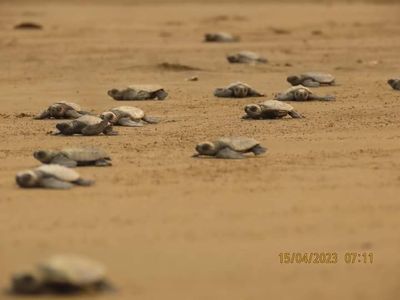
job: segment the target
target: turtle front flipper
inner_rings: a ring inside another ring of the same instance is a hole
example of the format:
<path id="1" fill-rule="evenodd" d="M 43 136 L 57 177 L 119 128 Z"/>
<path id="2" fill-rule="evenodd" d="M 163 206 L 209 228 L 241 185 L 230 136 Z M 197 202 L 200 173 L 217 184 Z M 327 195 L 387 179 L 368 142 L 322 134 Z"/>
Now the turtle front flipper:
<path id="1" fill-rule="evenodd" d="M 57 155 L 51 160 L 51 164 L 56 164 L 71 168 L 73 168 L 77 166 L 77 162 L 66 157 L 62 155 Z"/>
<path id="2" fill-rule="evenodd" d="M 74 125 L 69 123 L 63 122 L 64 123 L 60 123 L 56 124 L 56 128 L 59 130 L 60 134 L 65 135 L 71 135 L 75 134 L 75 127 Z"/>
<path id="3" fill-rule="evenodd" d="M 53 177 L 49 177 L 45 178 L 42 178 L 39 183 L 41 187 L 52 189 L 69 189 L 73 187 L 73 184 L 72 184 L 68 182 L 62 181 Z"/>
<path id="4" fill-rule="evenodd" d="M 223 88 L 217 88 L 214 92 L 214 96 L 219 97 L 227 98 L 232 97 L 233 97 L 233 91 L 231 89 Z"/>
<path id="5" fill-rule="evenodd" d="M 292 101 L 293 99 L 293 95 L 288 93 L 279 93 L 274 96 L 274 100 L 285 101 Z"/>
<path id="6" fill-rule="evenodd" d="M 228 147 L 225 147 L 217 152 L 215 156 L 216 158 L 231 159 L 242 159 L 246 157 L 241 153 L 236 151 Z"/>
<path id="7" fill-rule="evenodd" d="M 253 154 L 257 156 L 262 154 L 266 152 L 267 150 L 267 148 L 261 146 L 261 145 L 257 145 L 251 149 L 251 152 L 255 153 Z"/>
<path id="8" fill-rule="evenodd" d="M 303 118 L 305 117 L 296 111 L 294 110 L 291 111 L 289 111 L 288 114 L 293 118 Z"/>
<path id="9" fill-rule="evenodd" d="M 253 89 L 249 89 L 248 94 L 249 97 L 263 97 L 266 95 L 264 94 L 260 93 L 257 91 Z"/>
<path id="10" fill-rule="evenodd" d="M 102 120 L 102 121 L 96 124 L 92 125 L 88 125 L 83 128 L 81 132 L 82 132 L 82 135 L 89 136 L 98 135 L 102 133 L 106 128 L 109 124 L 108 120 Z"/>
<path id="11" fill-rule="evenodd" d="M 71 109 L 65 112 L 65 117 L 71 119 L 76 119 L 82 116 L 83 115 L 79 113 L 75 110 Z"/>
<path id="12" fill-rule="evenodd" d="M 96 160 L 94 164 L 94 165 L 99 167 L 112 166 L 112 164 L 110 160 L 104 159 L 98 159 L 100 160 Z"/>
<path id="13" fill-rule="evenodd" d="M 133 127 L 140 127 L 144 125 L 139 121 L 134 121 L 129 118 L 121 118 L 120 120 L 119 118 L 118 124 L 122 126 Z"/>
<path id="14" fill-rule="evenodd" d="M 47 109 L 41 113 L 33 118 L 34 119 L 36 119 L 37 120 L 50 118 L 50 113 L 48 109 Z"/>
<path id="15" fill-rule="evenodd" d="M 77 179 L 79 180 L 73 181 L 74 184 L 82 186 L 90 186 L 94 184 L 95 182 L 94 180 L 84 179 L 82 178 Z"/>
<path id="16" fill-rule="evenodd" d="M 156 124 L 160 123 L 161 120 L 160 119 L 156 117 L 148 116 L 145 115 L 142 119 L 144 121 L 150 124 Z"/>
<path id="17" fill-rule="evenodd" d="M 319 96 L 314 94 L 310 94 L 308 98 L 308 100 L 312 100 L 325 101 L 333 101 L 337 98 L 335 96 L 331 95 Z"/>
<path id="18" fill-rule="evenodd" d="M 307 79 L 303 81 L 302 84 L 303 86 L 310 87 L 320 87 L 320 83 L 311 79 Z"/>

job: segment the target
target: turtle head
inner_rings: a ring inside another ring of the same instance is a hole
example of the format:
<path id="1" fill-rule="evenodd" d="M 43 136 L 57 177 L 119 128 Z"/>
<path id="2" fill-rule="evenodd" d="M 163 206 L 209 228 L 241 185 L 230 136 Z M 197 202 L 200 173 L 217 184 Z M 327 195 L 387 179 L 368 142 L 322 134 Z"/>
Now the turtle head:
<path id="1" fill-rule="evenodd" d="M 262 111 L 261 106 L 256 104 L 248 104 L 250 105 L 246 105 L 244 109 L 246 113 L 249 117 L 255 118 L 260 116 Z"/>
<path id="2" fill-rule="evenodd" d="M 227 59 L 230 63 L 237 63 L 239 61 L 238 56 L 239 55 L 229 55 L 228 54 Z"/>
<path id="3" fill-rule="evenodd" d="M 308 90 L 304 88 L 298 88 L 298 89 L 294 91 L 294 98 L 299 101 L 304 101 L 308 99 L 309 95 L 310 94 Z"/>
<path id="4" fill-rule="evenodd" d="M 292 76 L 288 76 L 287 79 L 288 82 L 293 85 L 297 85 L 301 83 L 301 79 L 300 76 L 294 75 Z"/>
<path id="5" fill-rule="evenodd" d="M 31 170 L 26 170 L 28 171 L 24 171 L 17 173 L 16 177 L 16 181 L 19 186 L 24 187 L 33 187 L 37 185 L 39 177 L 38 176 L 35 172 Z"/>
<path id="6" fill-rule="evenodd" d="M 396 81 L 395 79 L 390 79 L 386 82 L 391 86 L 395 86 L 394 85 Z"/>
<path id="7" fill-rule="evenodd" d="M 118 89 L 110 89 L 112 90 L 108 90 L 107 94 L 111 97 L 115 99 L 119 99 L 120 97 L 120 93 Z"/>
<path id="8" fill-rule="evenodd" d="M 241 84 L 239 84 L 232 87 L 233 93 L 234 96 L 240 98 L 247 97 L 245 96 L 249 95 L 249 88 Z"/>
<path id="9" fill-rule="evenodd" d="M 214 143 L 206 141 L 206 142 L 199 143 L 195 148 L 199 155 L 209 155 L 211 156 L 215 154 L 216 152 L 216 148 L 214 144 Z"/>
<path id="10" fill-rule="evenodd" d="M 113 124 L 117 122 L 118 121 L 118 117 L 117 116 L 114 112 L 108 111 L 104 112 L 99 116 L 104 120 L 106 120 Z"/>
<path id="11" fill-rule="evenodd" d="M 53 104 L 55 105 L 51 105 L 49 109 L 50 115 L 55 118 L 59 118 L 63 117 L 66 111 L 66 107 L 60 104 Z"/>
<path id="12" fill-rule="evenodd" d="M 35 272 L 28 272 L 24 271 L 26 272 L 20 272 L 13 275 L 11 280 L 12 280 L 12 291 L 18 294 L 34 294 L 39 293 L 42 291 L 43 287 L 43 282 L 39 276 L 40 275 L 33 273 Z"/>
<path id="13" fill-rule="evenodd" d="M 41 162 L 44 163 L 50 163 L 52 159 L 53 159 L 56 154 L 55 152 L 47 150 L 38 150 L 33 153 L 34 158 L 35 158 Z"/>

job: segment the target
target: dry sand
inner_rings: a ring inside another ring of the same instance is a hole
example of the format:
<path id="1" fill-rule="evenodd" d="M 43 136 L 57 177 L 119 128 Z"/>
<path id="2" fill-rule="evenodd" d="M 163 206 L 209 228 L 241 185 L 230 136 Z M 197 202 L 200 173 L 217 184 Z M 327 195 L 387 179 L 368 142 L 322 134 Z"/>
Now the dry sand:
<path id="1" fill-rule="evenodd" d="M 35 5 L 31 2 L 2 1 L 0 5 L 0 159 L 0 287 L 7 288 L 9 275 L 20 267 L 59 251 L 85 254 L 105 263 L 120 292 L 101 299 L 284 299 L 400 299 L 400 217 L 400 93 L 390 89 L 385 80 L 400 73 L 400 7 L 395 5 L 347 4 L 328 5 L 304 4 L 190 4 L 185 2 L 169 4 L 113 4 L 47 2 Z M 47 135 L 57 121 L 34 121 L 18 113 L 35 114 L 55 100 L 73 101 L 97 112 L 121 104 L 106 96 L 107 89 L 136 82 L 162 84 L 171 93 L 167 101 L 130 102 L 153 115 L 163 117 L 164 123 L 140 128 L 118 128 L 120 135 L 115 137 L 59 137 Z M 308 70 L 328 71 L 336 75 L 339 86 L 317 89 L 318 94 L 332 93 L 338 97 L 334 103 L 294 103 L 296 109 L 308 117 L 302 120 L 242 121 L 243 106 L 260 99 L 223 100 L 212 97 L 213 89 L 236 80 L 244 81 L 270 96 L 288 87 L 286 75 Z M 69 191 L 21 190 L 14 183 L 15 172 L 38 165 L 31 152 L 39 148 L 59 148 L 68 145 L 97 145 L 111 152 L 114 164 L 112 168 L 79 168 L 84 176 L 98 180 L 93 188 L 77 188 Z M 270 149 L 266 156 L 240 161 L 227 161 L 191 158 L 196 142 L 224 135 L 243 135 L 255 137 Z M 279 252 L 321 252 L 338 252 L 340 262 L 329 265 L 281 265 L 278 256 Z M 243 49 L 257 51 L 268 57 L 270 64 L 260 66 L 229 65 L 224 58 L 227 53 Z M 201 42 L 203 32 L 225 30 L 242 35 L 242 42 L 234 44 L 206 44 Z M 346 265 L 343 258 L 346 251 L 374 252 L 374 264 Z M 14 31 L 12 26 L 21 21 L 37 21 L 44 25 L 43 31 Z M 197 71 L 162 70 L 157 65 L 164 62 L 179 63 L 201 69 Z M 183 79 L 195 75 L 201 77 L 199 82 L 188 82 Z M 288 30 L 290 34 L 276 34 L 270 27 Z M 312 35 L 313 30 L 323 31 L 321 35 Z M 12 299 L 1 293 L 0 299 Z"/>

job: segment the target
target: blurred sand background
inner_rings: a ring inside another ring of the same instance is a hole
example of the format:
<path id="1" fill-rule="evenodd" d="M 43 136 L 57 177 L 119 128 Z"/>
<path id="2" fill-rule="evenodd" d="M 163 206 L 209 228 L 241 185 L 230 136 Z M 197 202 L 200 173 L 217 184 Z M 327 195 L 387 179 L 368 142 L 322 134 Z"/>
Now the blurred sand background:
<path id="1" fill-rule="evenodd" d="M 399 5 L 333 2 L 326 4 L 296 2 L 284 4 L 262 1 L 206 1 L 199 2 L 173 1 L 83 1 L 15 1 L 0 1 L 0 287 L 7 287 L 10 273 L 54 253 L 81 253 L 103 262 L 108 266 L 110 277 L 120 290 L 117 294 L 106 295 L 101 299 L 218 299 L 237 300 L 266 299 L 400 299 L 400 217 L 400 94 L 385 84 L 388 78 L 400 75 L 400 9 Z M 47 135 L 57 121 L 32 121 L 31 117 L 55 100 L 70 100 L 96 112 L 120 105 L 106 95 L 107 89 L 136 82 L 161 83 L 171 95 L 165 102 L 131 102 L 150 114 L 164 118 L 162 124 L 140 128 L 118 128 L 120 135 L 115 137 L 59 137 Z M 212 97 L 213 89 L 241 79 L 269 96 L 287 88 L 286 75 L 309 70 L 327 71 L 336 75 L 339 86 L 317 89 L 318 94 L 332 93 L 338 97 L 334 103 L 294 103 L 296 109 L 308 117 L 304 120 L 242 121 L 243 106 L 260 99 L 222 100 Z M 112 168 L 79 168 L 84 176 L 98 180 L 94 187 L 60 191 L 18 189 L 14 182 L 15 172 L 38 165 L 31 153 L 38 148 L 60 148 L 67 145 L 97 145 L 110 152 L 114 163 Z M 256 138 L 270 149 L 266 156 L 240 161 L 222 161 L 190 158 L 197 142 L 224 135 L 247 135 Z M 334 265 L 280 265 L 279 252 L 321 252 L 338 252 L 340 261 Z M 271 63 L 260 66 L 228 65 L 224 55 L 239 50 L 254 50 L 267 57 Z M 204 32 L 224 30 L 241 35 L 243 42 L 234 44 L 205 44 L 201 42 Z M 346 265 L 342 257 L 346 251 L 373 252 L 376 258 L 372 265 Z M 12 26 L 23 21 L 36 21 L 44 26 L 43 31 L 15 31 Z M 194 70 L 170 70 L 158 66 L 164 62 L 190 65 Z M 186 82 L 184 78 L 199 75 L 199 82 Z M 0 299 L 12 299 L 7 294 L 1 294 Z"/>

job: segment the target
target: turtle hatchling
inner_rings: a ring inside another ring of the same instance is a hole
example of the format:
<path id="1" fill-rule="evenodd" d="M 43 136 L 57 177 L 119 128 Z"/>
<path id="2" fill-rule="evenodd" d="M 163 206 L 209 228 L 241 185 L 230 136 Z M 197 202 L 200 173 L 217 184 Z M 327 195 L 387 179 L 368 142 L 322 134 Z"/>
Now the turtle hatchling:
<path id="1" fill-rule="evenodd" d="M 19 186 L 23 188 L 33 188 L 37 187 L 55 189 L 67 189 L 71 188 L 75 185 L 87 186 L 92 185 L 94 181 L 81 178 L 80 174 L 74 170 L 60 165 L 52 164 L 47 165 L 43 165 L 35 169 L 22 171 L 16 174 L 16 181 Z"/>
<path id="2" fill-rule="evenodd" d="M 239 37 L 226 32 L 216 32 L 214 33 L 206 33 L 204 37 L 204 41 L 207 42 L 237 42 L 239 41 Z"/>
<path id="3" fill-rule="evenodd" d="M 386 82 L 395 90 L 400 90 L 400 79 L 390 79 Z"/>
<path id="4" fill-rule="evenodd" d="M 262 57 L 258 54 L 254 52 L 248 51 L 242 51 L 237 53 L 226 56 L 229 63 L 237 63 L 252 64 L 263 63 L 267 63 L 268 61 L 267 59 Z"/>
<path id="5" fill-rule="evenodd" d="M 318 87 L 322 85 L 335 85 L 335 77 L 330 74 L 326 73 L 316 72 L 308 72 L 298 75 L 294 75 L 287 77 L 287 80 L 292 86 L 301 85 L 308 87 Z"/>
<path id="6" fill-rule="evenodd" d="M 45 164 L 53 164 L 62 165 L 67 167 L 86 166 L 92 165 L 97 166 L 111 166 L 111 159 L 109 155 L 104 151 L 100 149 L 89 147 L 91 148 L 66 148 L 59 151 L 47 150 L 41 150 L 35 151 L 33 155 L 36 159 Z"/>
<path id="7" fill-rule="evenodd" d="M 106 270 L 104 266 L 99 263 L 80 256 L 72 255 L 55 255 L 39 263 L 34 267 L 24 271 L 13 274 L 11 279 L 12 291 L 17 294 L 46 294 L 50 293 L 59 294 L 81 293 L 88 292 L 99 292 L 108 290 L 112 290 L 112 286 L 108 281 L 106 277 Z"/>
<path id="8" fill-rule="evenodd" d="M 131 85 L 124 89 L 112 89 L 108 91 L 108 95 L 115 100 L 151 100 L 155 99 L 159 100 L 163 100 L 169 95 L 161 86 L 157 85 Z"/>
<path id="9" fill-rule="evenodd" d="M 154 124 L 158 123 L 160 121 L 156 118 L 145 115 L 144 111 L 139 108 L 135 107 L 127 106 L 122 106 L 113 108 L 108 111 L 102 113 L 100 117 L 105 120 L 109 121 L 111 124 L 124 126 L 135 127 L 142 126 L 147 123 Z"/>
<path id="10" fill-rule="evenodd" d="M 252 104 L 246 105 L 244 109 L 247 114 L 242 118 L 249 119 L 279 119 L 285 117 L 287 114 L 293 118 L 303 118 L 303 116 L 294 110 L 293 106 L 283 102 L 276 100 L 268 100 L 258 104 Z"/>
<path id="11" fill-rule="evenodd" d="M 115 135 L 117 134 L 113 129 L 112 125 L 106 120 L 101 119 L 100 117 L 89 115 L 85 115 L 77 119 L 66 122 L 56 124 L 56 128 L 60 131 L 55 134 L 69 135 L 80 134 L 88 136 L 97 135 L 102 133 L 106 135 Z"/>
<path id="12" fill-rule="evenodd" d="M 59 119 L 75 119 L 80 117 L 84 115 L 89 113 L 82 111 L 80 106 L 77 104 L 69 102 L 61 101 L 60 101 L 51 105 L 45 110 L 40 114 L 33 118 L 38 119 L 48 119 L 52 118 Z"/>
<path id="13" fill-rule="evenodd" d="M 248 84 L 240 82 L 236 82 L 231 84 L 224 88 L 217 88 L 214 92 L 215 97 L 234 98 L 255 97 L 262 97 L 265 95 L 261 93 L 260 93 L 252 88 Z"/>
<path id="14" fill-rule="evenodd" d="M 259 142 L 254 139 L 245 137 L 224 137 L 216 140 L 212 142 L 208 141 L 200 143 L 195 147 L 197 154 L 194 155 L 195 157 L 203 155 L 206 156 L 213 156 L 217 158 L 234 159 L 238 159 L 245 158 L 245 153 L 253 153 L 256 155 L 260 155 L 266 152 L 266 148 L 262 147 Z"/>
<path id="15" fill-rule="evenodd" d="M 290 88 L 283 93 L 280 93 L 275 96 L 275 100 L 286 101 L 309 101 L 313 100 L 330 101 L 335 100 L 335 96 L 329 95 L 323 96 L 319 96 L 315 94 L 309 89 L 308 88 L 301 85 L 297 85 Z"/>

